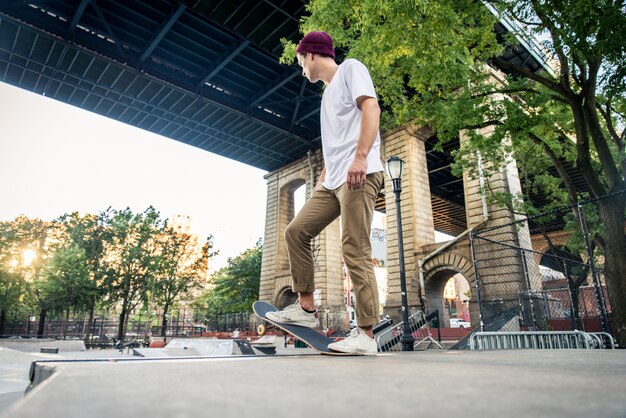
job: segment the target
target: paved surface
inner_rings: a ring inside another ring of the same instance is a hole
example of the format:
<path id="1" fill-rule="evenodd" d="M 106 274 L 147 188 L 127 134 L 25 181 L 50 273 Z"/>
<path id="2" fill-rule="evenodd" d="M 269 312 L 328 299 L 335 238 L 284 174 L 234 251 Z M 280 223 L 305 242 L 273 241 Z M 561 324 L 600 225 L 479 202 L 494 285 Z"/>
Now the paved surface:
<path id="1" fill-rule="evenodd" d="M 384 354 L 373 357 L 336 357 L 317 355 L 289 355 L 168 360 L 145 359 L 98 362 L 71 362 L 55 364 L 56 372 L 23 399 L 12 405 L 2 418 L 33 417 L 206 417 L 410 417 L 493 417 L 626 417 L 626 398 L 623 393 L 626 373 L 626 350 L 574 350 L 432 351 Z M 281 354 L 308 354 L 308 349 L 280 349 Z"/>

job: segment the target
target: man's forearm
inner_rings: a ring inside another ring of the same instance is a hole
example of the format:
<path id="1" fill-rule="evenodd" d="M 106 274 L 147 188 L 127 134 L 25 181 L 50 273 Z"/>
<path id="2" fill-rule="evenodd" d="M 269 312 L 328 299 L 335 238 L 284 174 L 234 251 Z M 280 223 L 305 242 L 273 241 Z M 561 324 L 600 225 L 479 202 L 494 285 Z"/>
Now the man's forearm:
<path id="1" fill-rule="evenodd" d="M 357 147 L 355 158 L 366 158 L 370 151 L 374 143 L 379 130 L 380 118 L 380 109 L 376 99 L 369 97 L 362 101 L 360 106 L 362 113 L 361 130 Z"/>

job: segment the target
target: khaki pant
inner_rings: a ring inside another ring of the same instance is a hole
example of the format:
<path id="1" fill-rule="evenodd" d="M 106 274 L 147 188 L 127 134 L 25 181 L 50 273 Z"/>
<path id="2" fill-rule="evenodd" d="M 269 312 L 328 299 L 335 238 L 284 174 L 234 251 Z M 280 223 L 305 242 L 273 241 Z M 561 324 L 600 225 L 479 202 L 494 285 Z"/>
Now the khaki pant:
<path id="1" fill-rule="evenodd" d="M 375 200 L 382 186 L 384 178 L 383 172 L 367 174 L 365 185 L 357 190 L 349 190 L 345 184 L 334 190 L 316 190 L 297 215 L 287 227 L 285 231 L 285 238 L 290 261 L 290 267 L 294 292 L 311 292 L 315 291 L 314 276 L 314 265 L 311 246 L 311 240 L 315 237 L 328 225 L 341 215 L 342 237 L 342 253 L 354 287 L 356 300 L 356 313 L 358 325 L 364 327 L 377 324 L 379 320 L 379 300 L 377 283 L 372 262 L 370 236 Z"/>

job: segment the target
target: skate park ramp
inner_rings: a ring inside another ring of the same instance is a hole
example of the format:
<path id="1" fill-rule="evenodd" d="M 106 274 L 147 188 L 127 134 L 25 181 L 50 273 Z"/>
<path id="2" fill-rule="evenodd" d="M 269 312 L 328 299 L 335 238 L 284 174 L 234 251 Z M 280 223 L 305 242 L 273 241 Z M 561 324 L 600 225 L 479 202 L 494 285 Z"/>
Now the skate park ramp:
<path id="1" fill-rule="evenodd" d="M 413 417 L 448 418 L 455 415 L 470 418 L 505 416 L 513 418 L 538 417 L 626 417 L 626 402 L 623 395 L 623 378 L 626 368 L 626 350 L 515 350 L 455 351 L 429 350 L 419 352 L 382 354 L 370 357 L 338 357 L 319 355 L 233 356 L 206 358 L 172 358 L 152 359 L 132 358 L 94 361 L 40 362 L 33 377 L 37 382 L 37 371 L 44 367 L 50 368 L 51 375 L 5 412 L 2 418 L 63 417 L 117 418 L 156 417 L 238 417 L 273 418 L 297 416 L 301 418 L 346 416 L 373 417 Z"/>
<path id="2" fill-rule="evenodd" d="M 0 347 L 2 347 L 22 352 L 31 353 L 39 353 L 42 348 L 56 348 L 60 352 L 78 352 L 87 350 L 82 340 L 64 340 L 42 339 L 0 339 Z"/>
<path id="3" fill-rule="evenodd" d="M 133 355 L 140 357 L 155 358 L 178 357 L 221 357 L 233 355 L 251 355 L 264 354 L 254 350 L 248 341 L 244 340 L 228 340 L 197 338 L 192 339 L 180 338 L 173 338 L 164 348 L 137 348 L 133 349 Z"/>
<path id="4" fill-rule="evenodd" d="M 47 360 L 59 358 L 59 355 L 47 354 L 40 354 L 37 352 L 25 352 L 11 349 L 4 347 L 0 347 L 0 412 L 4 410 L 10 405 L 24 396 L 24 392 L 29 384 L 29 375 L 28 371 L 32 362 L 40 360 Z"/>

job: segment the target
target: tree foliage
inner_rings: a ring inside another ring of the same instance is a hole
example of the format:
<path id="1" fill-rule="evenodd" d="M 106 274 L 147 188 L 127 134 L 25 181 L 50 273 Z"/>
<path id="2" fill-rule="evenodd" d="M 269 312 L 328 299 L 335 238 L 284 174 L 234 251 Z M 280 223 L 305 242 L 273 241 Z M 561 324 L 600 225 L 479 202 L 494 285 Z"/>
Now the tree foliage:
<path id="1" fill-rule="evenodd" d="M 19 216 L 13 221 L 0 223 L 0 290 L 4 291 L 0 298 L 0 334 L 4 334 L 4 326 L 8 313 L 12 311 L 16 314 L 31 313 L 38 310 L 40 316 L 44 316 L 48 308 L 47 300 L 41 290 L 44 280 L 42 273 L 51 253 L 48 244 L 49 224 L 38 219 L 30 219 L 24 216 Z M 43 332 L 41 325 L 38 334 Z"/>
<path id="2" fill-rule="evenodd" d="M 200 247 L 197 237 L 183 232 L 179 232 L 175 227 L 166 226 L 157 237 L 158 268 L 150 292 L 150 299 L 158 306 L 162 307 L 162 326 L 161 331 L 162 335 L 166 336 L 167 315 L 179 300 L 188 298 L 194 290 L 201 289 L 206 280 L 209 259 L 217 253 L 212 251 L 213 245 L 211 236 L 208 237 L 206 243 Z"/>
<path id="3" fill-rule="evenodd" d="M 51 223 L 21 216 L 12 221 L 0 222 L 0 334 L 4 333 L 4 325 L 7 320 L 38 312 L 40 318 L 38 335 L 42 337 L 47 315 L 89 314 L 88 324 L 93 323 L 96 306 L 116 310 L 120 315 L 119 339 L 124 338 L 129 316 L 140 303 L 145 310 L 162 308 L 166 310 L 189 296 L 205 279 L 209 259 L 215 255 L 211 237 L 202 244 L 195 235 L 182 232 L 166 224 L 152 206 L 141 213 L 133 213 L 130 209 L 120 210 L 109 209 L 96 215 L 65 214 Z M 86 326 L 87 334 L 84 339 L 89 339 L 90 326 Z"/>
<path id="4" fill-rule="evenodd" d="M 129 208 L 122 210 L 109 210 L 105 215 L 106 222 L 109 228 L 105 238 L 105 249 L 107 256 L 105 262 L 106 276 L 105 283 L 108 289 L 109 302 L 120 305 L 118 336 L 119 341 L 124 339 L 129 314 L 141 301 L 146 299 L 146 294 L 150 289 L 150 284 L 155 281 L 158 270 L 157 235 L 163 227 L 163 223 L 158 212 L 154 208 L 150 207 L 142 213 L 135 214 Z"/>
<path id="5" fill-rule="evenodd" d="M 249 312 L 253 303 L 258 300 L 260 283 L 262 252 L 262 244 L 260 239 L 254 247 L 247 250 L 235 258 L 229 258 L 227 266 L 214 273 L 211 277 L 211 287 L 193 305 L 206 313 L 208 317 L 214 317 L 219 314 L 230 313 Z"/>

